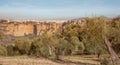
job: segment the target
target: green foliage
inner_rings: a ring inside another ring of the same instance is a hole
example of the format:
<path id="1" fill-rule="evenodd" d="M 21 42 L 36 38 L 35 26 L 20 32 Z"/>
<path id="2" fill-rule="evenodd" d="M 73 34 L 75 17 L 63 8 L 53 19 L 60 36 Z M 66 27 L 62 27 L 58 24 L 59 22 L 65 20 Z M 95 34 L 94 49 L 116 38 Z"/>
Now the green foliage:
<path id="1" fill-rule="evenodd" d="M 0 45 L 0 55 L 6 55 L 8 54 L 10 56 L 26 54 L 34 56 L 50 57 L 54 57 L 56 58 L 60 55 L 71 55 L 72 53 L 77 51 L 78 52 L 84 53 L 86 52 L 90 54 L 105 53 L 106 51 L 106 44 L 105 46 L 103 37 L 106 36 L 112 44 L 112 46 L 118 54 L 119 53 L 120 53 L 120 19 L 119 17 L 112 20 L 108 22 L 105 19 L 105 17 L 98 17 L 93 18 L 85 18 L 85 23 L 83 27 L 77 22 L 73 20 L 72 22 L 66 22 L 66 24 L 62 29 L 58 29 L 58 31 L 51 35 L 47 35 L 47 31 L 38 36 L 30 35 L 22 37 L 15 38 L 12 45 L 6 45 L 6 47 L 5 47 L 2 45 Z M 3 33 L 4 32 L 0 32 L 0 39 L 2 39 Z M 103 64 L 105 64 L 104 61 Z"/>
<path id="2" fill-rule="evenodd" d="M 73 36 L 77 36 L 77 38 L 82 31 L 82 29 L 80 25 L 78 24 L 67 24 L 64 29 L 63 32 L 63 36 L 68 37 L 69 38 Z"/>
<path id="3" fill-rule="evenodd" d="M 43 43 L 42 42 L 40 39 L 34 39 L 32 42 L 30 49 L 29 54 L 35 56 L 39 56 L 48 57 L 49 55 L 49 51 L 47 50 L 49 50 L 45 44 Z"/>
<path id="4" fill-rule="evenodd" d="M 11 45 L 7 45 L 6 50 L 7 48 L 7 55 L 9 56 L 13 56 L 20 55 L 19 51 L 18 50 L 15 46 Z"/>
<path id="5" fill-rule="evenodd" d="M 67 43 L 71 44 L 72 50 L 71 49 L 72 52 L 77 51 L 81 51 L 82 54 L 85 48 L 83 43 L 82 42 L 82 35 L 84 34 L 83 31 L 84 31 L 82 27 L 78 24 L 70 24 L 68 23 L 64 28 L 63 32 L 63 36 L 70 42 Z M 73 21 L 73 23 L 76 23 L 76 21 Z"/>
<path id="6" fill-rule="evenodd" d="M 101 65 L 109 65 L 109 60 L 107 58 L 103 58 L 105 59 L 101 60 L 100 64 L 101 62 Z"/>
<path id="7" fill-rule="evenodd" d="M 105 28 L 104 25 L 105 27 L 105 23 L 104 19 L 100 19 L 94 18 L 91 19 L 87 18 L 86 21 L 86 26 L 84 34 L 85 33 L 83 36 L 83 41 L 85 45 L 85 51 L 87 52 L 96 54 L 97 53 L 106 51 L 105 50 L 105 46 L 103 37 L 101 37 L 105 34 L 105 30 L 104 32 Z"/>
<path id="8" fill-rule="evenodd" d="M 79 37 L 71 37 L 71 42 L 74 46 L 76 51 L 77 50 L 81 50 L 84 51 L 85 47 L 84 49 L 84 44 L 81 42 L 80 41 L 78 38 Z"/>
<path id="9" fill-rule="evenodd" d="M 60 53 L 58 54 L 65 55 L 71 55 L 73 47 L 73 45 L 63 38 L 61 38 L 60 37 L 58 46 Z"/>
<path id="10" fill-rule="evenodd" d="M 22 38 L 16 38 L 14 41 L 14 43 L 17 50 L 18 48 L 19 53 L 22 54 L 28 54 L 29 49 L 30 51 L 31 44 L 29 39 L 24 37 L 20 37 Z"/>
<path id="11" fill-rule="evenodd" d="M 108 35 L 107 35 L 111 42 L 111 43 L 116 44 L 120 44 L 120 18 L 118 19 L 116 21 L 116 19 L 110 22 L 110 24 L 108 26 L 108 33 L 109 31 Z"/>
<path id="12" fill-rule="evenodd" d="M 3 36 L 3 32 L 1 30 L 0 32 L 0 40 L 1 40 Z"/>
<path id="13" fill-rule="evenodd" d="M 120 47 L 120 18 L 119 17 L 114 19 L 109 23 L 109 24 L 107 28 L 107 29 L 109 33 L 107 35 L 108 39 L 109 39 L 113 46 L 113 47 L 117 53 L 120 53 L 120 49 L 119 51 Z"/>
<path id="14" fill-rule="evenodd" d="M 7 55 L 7 51 L 6 47 L 0 44 L 0 55 L 2 56 L 6 56 Z"/>

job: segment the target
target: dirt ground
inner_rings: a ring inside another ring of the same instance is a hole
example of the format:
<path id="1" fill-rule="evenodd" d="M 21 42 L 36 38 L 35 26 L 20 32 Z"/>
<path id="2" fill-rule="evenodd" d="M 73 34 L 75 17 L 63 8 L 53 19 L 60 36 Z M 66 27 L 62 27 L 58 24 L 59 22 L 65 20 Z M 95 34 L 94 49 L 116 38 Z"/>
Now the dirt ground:
<path id="1" fill-rule="evenodd" d="M 100 65 L 100 64 L 97 58 L 93 56 L 67 56 L 61 57 L 61 60 L 51 60 L 43 58 L 36 58 L 25 56 L 16 56 L 12 57 L 0 57 L 0 65 Z"/>

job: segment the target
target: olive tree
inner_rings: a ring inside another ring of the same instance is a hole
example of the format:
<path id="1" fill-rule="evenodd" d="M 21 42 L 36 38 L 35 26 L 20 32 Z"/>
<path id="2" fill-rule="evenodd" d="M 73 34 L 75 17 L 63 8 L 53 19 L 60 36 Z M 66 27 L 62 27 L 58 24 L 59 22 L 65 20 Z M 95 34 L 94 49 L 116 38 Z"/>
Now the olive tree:
<path id="1" fill-rule="evenodd" d="M 31 44 L 29 39 L 24 37 L 19 37 L 21 38 L 17 38 L 14 40 L 14 44 L 16 48 L 17 50 L 18 48 L 19 53 L 22 54 L 28 54 L 28 53 L 30 49 Z"/>
<path id="2" fill-rule="evenodd" d="M 106 47 L 105 48 L 104 40 L 102 36 L 104 33 L 104 29 L 105 21 L 103 19 L 95 18 L 86 18 L 86 27 L 84 31 L 86 32 L 84 32 L 85 34 L 83 36 L 83 41 L 85 45 L 85 51 L 93 54 L 100 54 L 104 52 Z"/>

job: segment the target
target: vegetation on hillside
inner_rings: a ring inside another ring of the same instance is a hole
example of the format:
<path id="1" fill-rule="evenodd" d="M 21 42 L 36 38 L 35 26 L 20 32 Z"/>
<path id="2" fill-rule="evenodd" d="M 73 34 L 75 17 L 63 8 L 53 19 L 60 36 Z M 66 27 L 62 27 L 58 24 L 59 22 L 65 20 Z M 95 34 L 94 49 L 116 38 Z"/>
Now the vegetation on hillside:
<path id="1" fill-rule="evenodd" d="M 103 17 L 96 17 L 92 18 L 85 18 L 85 22 L 84 20 L 85 25 L 84 26 L 80 26 L 79 24 L 69 24 L 64 25 L 64 27 L 57 32 L 52 35 L 47 35 L 45 31 L 42 35 L 30 37 L 31 36 L 22 37 L 18 38 L 20 37 L 14 39 L 12 44 L 8 45 L 1 44 L 0 47 L 0 55 L 6 55 L 10 56 L 19 55 L 26 55 L 31 56 L 44 57 L 49 58 L 51 57 L 55 59 L 60 59 L 59 55 L 68 55 L 85 54 L 97 54 L 99 58 L 101 56 L 99 55 L 105 54 L 109 52 L 110 52 L 107 46 L 106 47 L 105 37 L 111 43 L 111 47 L 118 55 L 120 52 L 120 17 L 114 18 L 109 21 L 105 21 L 107 20 Z M 0 39 L 2 38 L 2 34 L 0 31 Z M 73 22 L 75 22 L 74 19 Z"/>

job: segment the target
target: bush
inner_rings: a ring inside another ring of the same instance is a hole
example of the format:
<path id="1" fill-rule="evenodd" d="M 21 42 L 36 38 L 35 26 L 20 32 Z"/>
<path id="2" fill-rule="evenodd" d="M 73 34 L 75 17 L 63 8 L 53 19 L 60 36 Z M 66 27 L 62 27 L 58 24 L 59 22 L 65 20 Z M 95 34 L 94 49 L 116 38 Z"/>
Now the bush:
<path id="1" fill-rule="evenodd" d="M 60 40 L 59 38 L 59 42 L 58 46 L 59 50 L 59 54 L 64 55 L 71 55 L 73 47 L 73 45 L 63 38 L 61 38 Z"/>
<path id="2" fill-rule="evenodd" d="M 29 55 L 40 57 L 40 56 L 44 57 L 48 57 L 49 55 L 49 50 L 47 46 L 43 44 L 40 40 L 35 39 L 34 41 L 33 39 L 33 41 L 30 48 Z"/>
<path id="3" fill-rule="evenodd" d="M 19 52 L 21 54 L 28 54 L 29 51 L 31 46 L 30 40 L 27 38 L 23 37 L 21 38 L 16 38 L 14 41 L 15 47 Z"/>
<path id="4" fill-rule="evenodd" d="M 4 48 L 4 46 L 0 44 L 0 55 L 2 56 L 6 56 L 7 54 L 7 50 L 5 46 Z"/>
<path id="5" fill-rule="evenodd" d="M 12 45 L 9 45 L 5 48 L 7 48 L 7 55 L 10 56 L 20 55 L 19 51 Z"/>
<path id="6" fill-rule="evenodd" d="M 106 58 L 105 58 L 101 61 L 101 65 L 109 65 L 109 60 Z"/>

